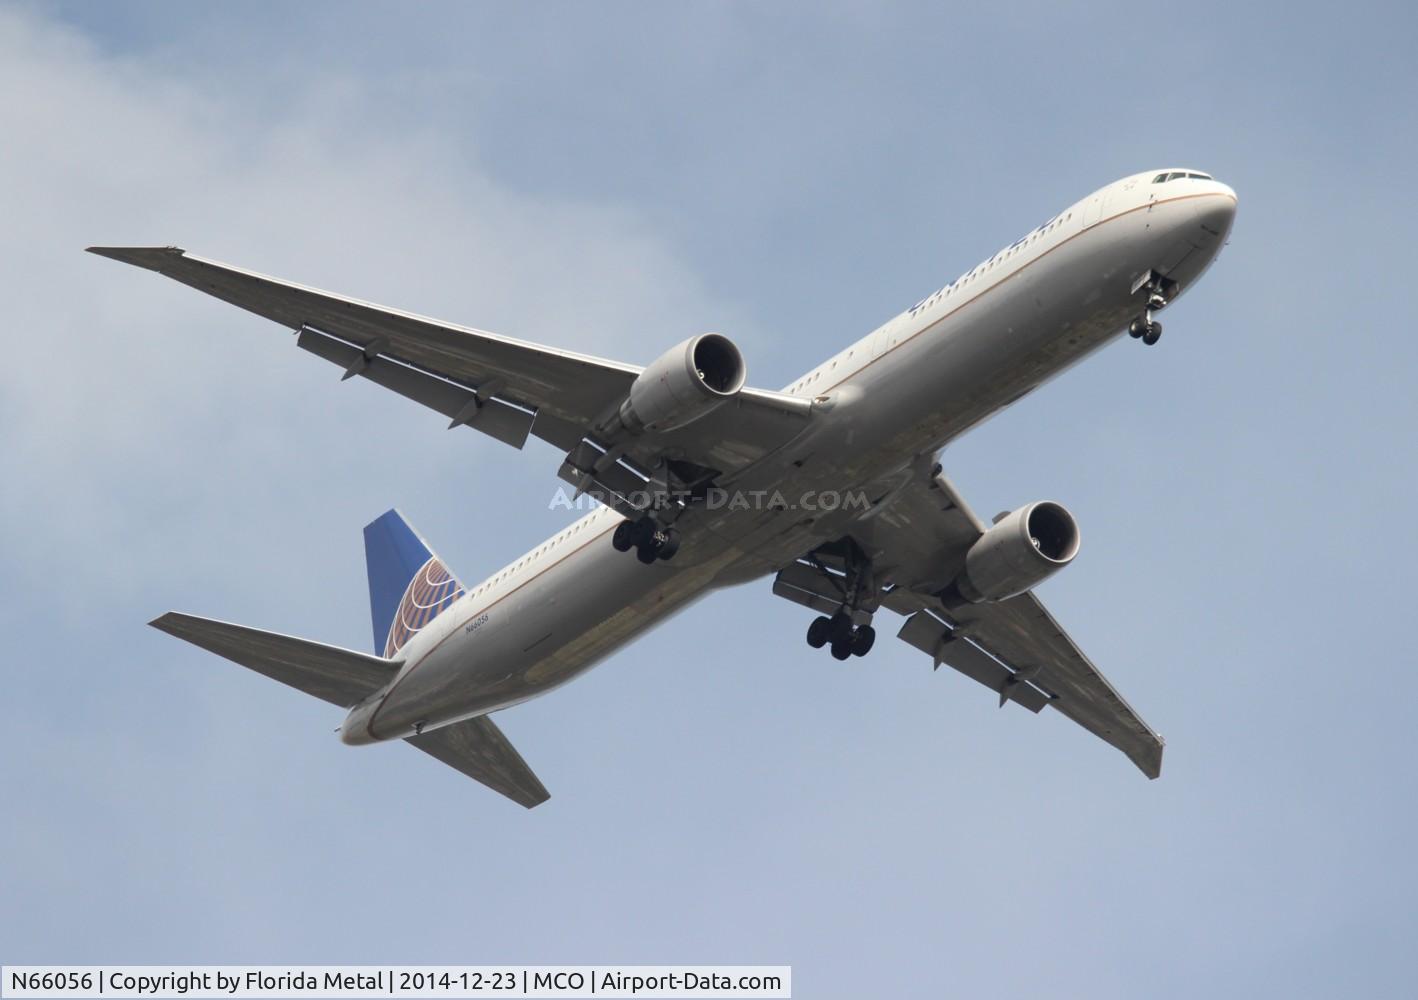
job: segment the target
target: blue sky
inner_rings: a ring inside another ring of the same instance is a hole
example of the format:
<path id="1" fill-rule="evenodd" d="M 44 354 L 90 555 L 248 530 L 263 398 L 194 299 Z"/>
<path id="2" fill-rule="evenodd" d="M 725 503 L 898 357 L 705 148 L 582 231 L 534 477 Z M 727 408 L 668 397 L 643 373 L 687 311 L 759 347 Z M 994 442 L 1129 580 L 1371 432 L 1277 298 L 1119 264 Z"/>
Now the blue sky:
<path id="1" fill-rule="evenodd" d="M 7 319 L 0 379 L 0 622 L 10 636 L 0 777 L 0 960 L 7 962 L 791 963 L 797 996 L 1405 996 L 1413 994 L 1415 780 L 1410 715 L 1418 687 L 1410 648 L 1415 346 L 1407 320 L 1418 94 L 1411 6 L 1020 4 L 953 10 L 930 5 L 20 5 L 0 7 L 0 282 Z M 780 386 L 1093 188 L 1161 164 L 1213 171 L 1241 194 L 1233 241 L 1199 287 L 1169 311 L 1161 346 L 1118 342 L 947 450 L 946 469 L 982 512 L 1048 496 L 1073 508 L 1085 533 L 1080 559 L 1041 593 L 1169 747 L 1156 783 L 1061 718 L 996 709 L 990 695 L 893 640 L 844 666 L 804 646 L 805 613 L 754 583 L 707 600 L 567 687 L 498 718 L 554 796 L 528 814 L 404 747 L 345 748 L 333 734 L 340 713 L 144 627 L 170 607 L 365 648 L 368 629 L 360 527 L 397 504 L 466 580 L 493 571 L 564 524 L 550 448 L 512 452 L 329 370 L 277 328 L 171 283 L 79 252 L 90 243 L 165 243 L 296 280 L 538 341 L 642 363 L 691 333 L 721 329 L 742 346 L 754 385 Z"/>

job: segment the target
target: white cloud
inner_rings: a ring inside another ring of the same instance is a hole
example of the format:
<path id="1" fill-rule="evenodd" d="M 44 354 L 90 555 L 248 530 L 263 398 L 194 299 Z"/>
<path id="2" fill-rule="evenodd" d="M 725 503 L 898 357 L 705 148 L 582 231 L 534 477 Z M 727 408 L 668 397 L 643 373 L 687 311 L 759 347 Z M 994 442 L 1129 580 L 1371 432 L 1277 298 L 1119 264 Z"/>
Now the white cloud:
<path id="1" fill-rule="evenodd" d="M 470 433 L 441 437 L 438 418 L 367 387 L 339 386 L 332 369 L 297 351 L 279 328 L 156 276 L 80 252 L 88 244 L 180 244 L 200 254 L 452 320 L 633 361 L 646 361 L 707 317 L 728 320 L 645 219 L 626 207 L 532 197 L 500 187 L 468 159 L 466 136 L 439 136 L 379 119 L 361 83 L 348 77 L 314 75 L 273 120 L 232 92 L 206 90 L 99 51 L 72 31 L 19 9 L 0 10 L 0 190 L 5 236 L 0 248 L 8 330 L 0 383 L 1 455 L 9 472 L 0 488 L 0 514 L 34 530 L 7 536 L 9 572 L 25 573 L 15 558 L 48 559 L 60 548 L 103 541 L 112 585 L 165 560 L 140 559 L 146 548 L 198 546 L 217 535 L 223 550 L 280 542 L 263 518 L 234 515 L 304 497 L 285 514 L 302 525 L 353 492 L 362 511 L 347 514 L 356 525 L 387 503 L 366 491 L 396 483 L 446 483 L 451 470 L 508 470 L 517 458 L 525 479 L 552 481 L 556 458 L 540 446 L 518 457 Z"/>

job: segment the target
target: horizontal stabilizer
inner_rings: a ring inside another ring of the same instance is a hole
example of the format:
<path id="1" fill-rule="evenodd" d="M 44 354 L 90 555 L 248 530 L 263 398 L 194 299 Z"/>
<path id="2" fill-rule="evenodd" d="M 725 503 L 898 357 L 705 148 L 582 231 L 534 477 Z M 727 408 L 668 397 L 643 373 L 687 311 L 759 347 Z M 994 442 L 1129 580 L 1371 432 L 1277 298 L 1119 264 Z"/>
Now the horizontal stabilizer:
<path id="1" fill-rule="evenodd" d="M 354 651 L 266 631 L 170 611 L 151 622 L 152 626 L 327 702 L 349 708 L 390 683 L 403 661 L 385 659 Z"/>
<path id="2" fill-rule="evenodd" d="M 547 800 L 549 793 L 501 731 L 490 718 L 483 716 L 450 725 L 406 739 L 408 743 L 529 809 Z"/>

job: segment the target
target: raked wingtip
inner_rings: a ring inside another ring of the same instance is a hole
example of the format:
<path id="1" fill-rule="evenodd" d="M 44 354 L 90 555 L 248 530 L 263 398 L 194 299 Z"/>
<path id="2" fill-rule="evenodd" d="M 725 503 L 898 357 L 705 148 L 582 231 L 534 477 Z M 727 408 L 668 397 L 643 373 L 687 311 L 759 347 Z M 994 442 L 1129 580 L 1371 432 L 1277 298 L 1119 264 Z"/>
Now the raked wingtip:
<path id="1" fill-rule="evenodd" d="M 125 247 L 92 246 L 85 248 L 87 252 L 151 270 L 160 271 L 170 260 L 185 255 L 185 250 L 174 246 L 160 247 Z"/>

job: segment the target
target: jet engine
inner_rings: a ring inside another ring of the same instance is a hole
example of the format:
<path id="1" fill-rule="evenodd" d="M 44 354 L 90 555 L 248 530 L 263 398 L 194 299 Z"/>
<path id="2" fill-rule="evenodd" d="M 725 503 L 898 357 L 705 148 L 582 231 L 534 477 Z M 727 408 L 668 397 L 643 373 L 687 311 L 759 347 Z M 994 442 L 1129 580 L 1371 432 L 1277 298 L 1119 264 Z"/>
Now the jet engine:
<path id="1" fill-rule="evenodd" d="M 1025 505 L 1002 518 L 973 544 L 966 554 L 964 569 L 947 591 L 954 591 L 969 603 L 1000 601 L 1033 588 L 1073 560 L 1079 549 L 1080 536 L 1077 524 L 1068 510 L 1058 503 L 1042 501 Z"/>
<path id="2" fill-rule="evenodd" d="M 689 339 L 673 347 L 644 370 L 632 383 L 627 397 L 618 410 L 620 422 L 633 434 L 671 430 L 693 422 L 734 397 L 745 384 L 746 368 L 740 351 L 728 338 L 716 333 L 706 333 Z"/>

